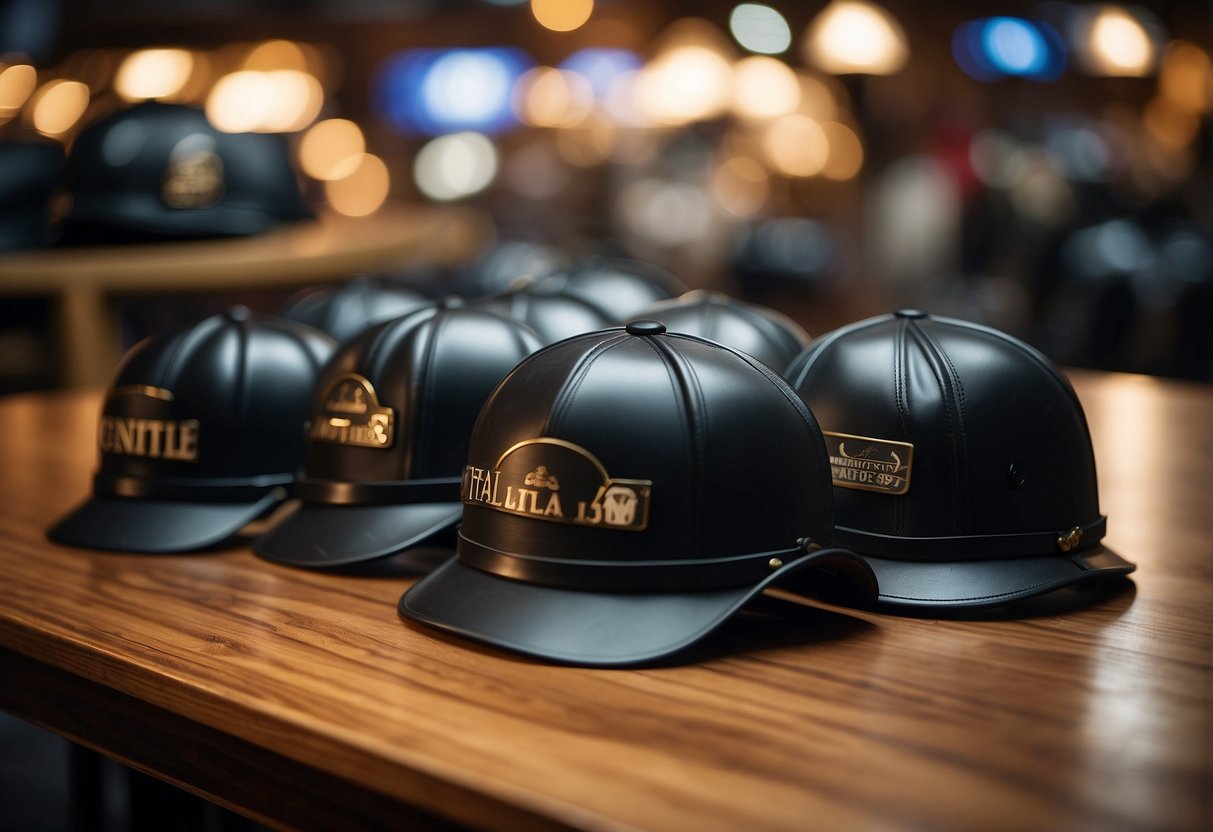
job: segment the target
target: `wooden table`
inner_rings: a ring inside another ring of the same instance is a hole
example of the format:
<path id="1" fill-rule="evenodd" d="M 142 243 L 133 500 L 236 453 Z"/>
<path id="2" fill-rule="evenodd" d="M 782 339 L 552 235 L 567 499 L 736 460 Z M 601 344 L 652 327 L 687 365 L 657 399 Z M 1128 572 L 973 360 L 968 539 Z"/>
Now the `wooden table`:
<path id="1" fill-rule="evenodd" d="M 450 261 L 474 248 L 485 236 L 484 222 L 472 211 L 391 204 L 366 218 L 349 218 L 325 211 L 316 220 L 293 223 L 259 235 L 215 240 L 101 247 L 65 247 L 0 254 L 0 296 L 50 296 L 56 298 L 55 329 L 60 348 L 63 383 L 69 387 L 107 384 L 121 353 L 119 327 L 110 302 L 115 296 L 297 287 L 375 269 L 382 269 L 420 261 Z"/>
<path id="2" fill-rule="evenodd" d="M 935 620 L 803 606 L 804 615 L 773 626 L 736 627 L 719 635 L 695 664 L 628 671 L 557 668 L 449 639 L 399 621 L 393 606 L 412 578 L 319 575 L 260 562 L 245 548 L 197 556 L 131 556 L 59 548 L 43 540 L 45 526 L 86 494 L 94 456 L 96 393 L 26 395 L 0 401 L 0 707 L 275 826 L 310 828 L 423 828 L 451 823 L 494 829 L 835 830 L 1208 830 L 1213 789 L 1211 714 L 1213 623 L 1213 389 L 1126 375 L 1075 374 L 1094 434 L 1109 544 L 1140 565 L 1131 585 L 1076 611 L 1041 604 L 1019 620 Z"/>

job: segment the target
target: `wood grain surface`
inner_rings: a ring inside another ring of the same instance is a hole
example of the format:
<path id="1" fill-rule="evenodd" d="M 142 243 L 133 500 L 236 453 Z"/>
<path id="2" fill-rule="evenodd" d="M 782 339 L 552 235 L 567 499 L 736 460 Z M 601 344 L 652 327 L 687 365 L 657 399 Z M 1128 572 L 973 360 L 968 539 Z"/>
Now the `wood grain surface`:
<path id="1" fill-rule="evenodd" d="M 1131 581 L 1092 597 L 1066 592 L 1022 609 L 1019 617 L 911 618 L 798 604 L 780 618 L 739 620 L 713 638 L 689 661 L 638 670 L 591 670 L 551 666 L 465 643 L 399 620 L 394 605 L 413 577 L 316 574 L 262 562 L 244 545 L 198 556 L 139 556 L 72 549 L 46 543 L 44 528 L 89 493 L 98 393 L 24 395 L 0 401 L 0 705 L 262 819 L 290 828 L 332 828 L 344 805 L 348 828 L 398 828 L 447 822 L 491 829 L 807 830 L 1206 830 L 1211 825 L 1213 656 L 1213 389 L 1126 375 L 1074 374 L 1095 441 L 1108 545 L 1139 565 Z"/>

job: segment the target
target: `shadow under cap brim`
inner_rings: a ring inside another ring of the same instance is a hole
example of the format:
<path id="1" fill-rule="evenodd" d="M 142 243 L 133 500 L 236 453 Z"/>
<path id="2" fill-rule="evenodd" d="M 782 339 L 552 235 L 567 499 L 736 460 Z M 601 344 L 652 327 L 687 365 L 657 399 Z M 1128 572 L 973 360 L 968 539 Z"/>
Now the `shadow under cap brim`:
<path id="1" fill-rule="evenodd" d="M 791 577 L 798 592 L 812 589 L 817 574 L 823 586 L 836 591 L 840 580 L 851 590 L 856 606 L 876 598 L 876 585 L 871 571 L 861 559 L 845 550 L 831 549 L 810 553 L 790 562 L 756 585 L 682 593 L 613 592 L 609 593 L 565 589 L 504 578 L 451 559 L 417 583 L 402 596 L 398 608 L 400 615 L 476 641 L 559 663 L 588 666 L 621 667 L 661 660 L 700 641 L 770 586 L 792 586 Z"/>
<path id="2" fill-rule="evenodd" d="M 366 505 L 332 505 L 300 502 L 296 510 L 254 541 L 253 552 L 264 559 L 292 566 L 320 569 L 345 567 L 402 554 L 456 525 L 462 516 L 462 504 L 458 502 Z"/>
<path id="3" fill-rule="evenodd" d="M 48 537 L 54 542 L 89 548 L 146 553 L 183 553 L 209 549 L 232 538 L 245 526 L 268 512 L 285 499 L 285 490 L 276 487 L 254 502 L 195 502 L 133 498 L 92 498 L 60 520 L 48 530 Z"/>

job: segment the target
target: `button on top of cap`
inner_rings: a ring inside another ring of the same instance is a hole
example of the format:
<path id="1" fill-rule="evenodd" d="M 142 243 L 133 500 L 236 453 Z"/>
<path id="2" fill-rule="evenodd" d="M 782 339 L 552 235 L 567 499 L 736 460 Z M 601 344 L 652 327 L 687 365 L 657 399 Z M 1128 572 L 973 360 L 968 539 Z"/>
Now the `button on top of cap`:
<path id="1" fill-rule="evenodd" d="M 928 317 L 928 313 L 924 310 L 913 308 L 905 308 L 897 310 L 894 314 L 896 317 L 914 319 Z"/>
<path id="2" fill-rule="evenodd" d="M 240 322 L 247 321 L 252 317 L 252 313 L 250 309 L 243 305 L 233 305 L 227 309 L 225 314 L 230 320 Z"/>
<path id="3" fill-rule="evenodd" d="M 625 329 L 628 334 L 640 336 L 653 335 L 661 334 L 666 332 L 666 328 L 665 324 L 659 321 L 651 320 L 636 320 L 626 324 Z"/>

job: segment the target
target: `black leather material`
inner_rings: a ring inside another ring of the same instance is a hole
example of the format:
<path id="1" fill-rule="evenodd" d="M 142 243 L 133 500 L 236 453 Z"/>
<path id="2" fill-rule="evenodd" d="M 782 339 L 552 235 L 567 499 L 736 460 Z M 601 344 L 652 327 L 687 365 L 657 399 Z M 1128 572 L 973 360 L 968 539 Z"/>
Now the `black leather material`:
<path id="1" fill-rule="evenodd" d="M 637 313 L 637 317 L 661 320 L 671 332 L 694 335 L 718 342 L 749 354 L 781 373 L 787 366 L 809 343 L 809 334 L 788 316 L 766 307 L 745 302 L 717 292 L 694 290 L 675 298 L 654 303 Z"/>
<path id="2" fill-rule="evenodd" d="M 874 596 L 871 575 L 860 559 L 839 550 L 816 551 L 832 537 L 831 485 L 824 445 L 812 414 L 778 375 L 752 357 L 703 339 L 666 333 L 659 322 L 639 321 L 625 327 L 573 337 L 538 352 L 513 370 L 488 400 L 473 430 L 462 487 L 464 507 L 455 562 L 421 580 L 401 599 L 401 615 L 493 644 L 558 661 L 604 665 L 635 663 L 663 657 L 697 640 L 771 584 L 804 572 L 798 591 L 813 591 L 812 572 L 831 584 L 839 574 L 869 600 Z"/>
<path id="3" fill-rule="evenodd" d="M 385 280 L 362 275 L 343 282 L 304 289 L 288 299 L 278 313 L 281 317 L 307 324 L 327 333 L 340 344 L 344 345 L 373 325 L 407 314 L 433 302 L 419 292 Z"/>
<path id="4" fill-rule="evenodd" d="M 651 303 L 685 293 L 686 287 L 675 276 L 653 264 L 628 259 L 593 256 L 582 261 L 572 268 L 543 279 L 534 284 L 534 291 L 570 295 L 593 305 L 610 321 L 620 323 L 636 316 L 637 312 Z"/>
<path id="5" fill-rule="evenodd" d="M 545 345 L 573 336 L 607 328 L 613 323 L 595 306 L 575 296 L 559 294 L 549 294 L 536 291 L 532 285 L 500 294 L 472 301 L 474 306 L 495 311 L 520 321 L 535 330 Z"/>
<path id="6" fill-rule="evenodd" d="M 487 396 L 517 363 L 542 346 L 532 329 L 500 314 L 451 301 L 434 304 L 370 328 L 341 350 L 328 365 L 315 387 L 304 470 L 299 478 L 301 507 L 254 541 L 254 552 L 275 562 L 314 568 L 343 567 L 401 554 L 455 525 L 460 518 L 459 483 L 473 424 Z"/>
<path id="7" fill-rule="evenodd" d="M 74 206 L 64 224 L 63 243 L 100 244 L 248 235 L 262 232 L 284 222 L 313 217 L 312 210 L 303 199 L 284 136 L 276 134 L 224 133 L 211 126 L 202 110 L 191 106 L 145 102 L 109 115 L 87 126 L 73 144 L 66 168 Z"/>
<path id="8" fill-rule="evenodd" d="M 1083 410 L 1068 381 L 1043 355 L 1015 338 L 986 327 L 909 309 L 849 325 L 818 339 L 789 366 L 787 376 L 820 421 L 831 449 L 839 543 L 869 557 L 881 583 L 881 601 L 893 605 L 983 606 L 1040 593 L 1080 580 L 1132 571 L 1132 565 L 1116 556 L 1102 558 L 1100 567 L 1088 569 L 1071 555 L 1100 550 L 1105 524 L 1099 510 L 1094 456 Z M 909 479 L 903 494 L 899 481 Z"/>
<path id="9" fill-rule="evenodd" d="M 211 547 L 227 540 L 251 520 L 285 499 L 303 454 L 302 427 L 307 418 L 314 381 L 336 346 L 328 336 L 307 326 L 274 318 L 256 318 L 245 309 L 239 308 L 137 344 L 122 361 L 103 406 L 99 431 L 100 464 L 94 480 L 94 499 L 56 524 L 48 533 L 54 541 L 97 548 L 152 552 L 179 552 Z"/>

